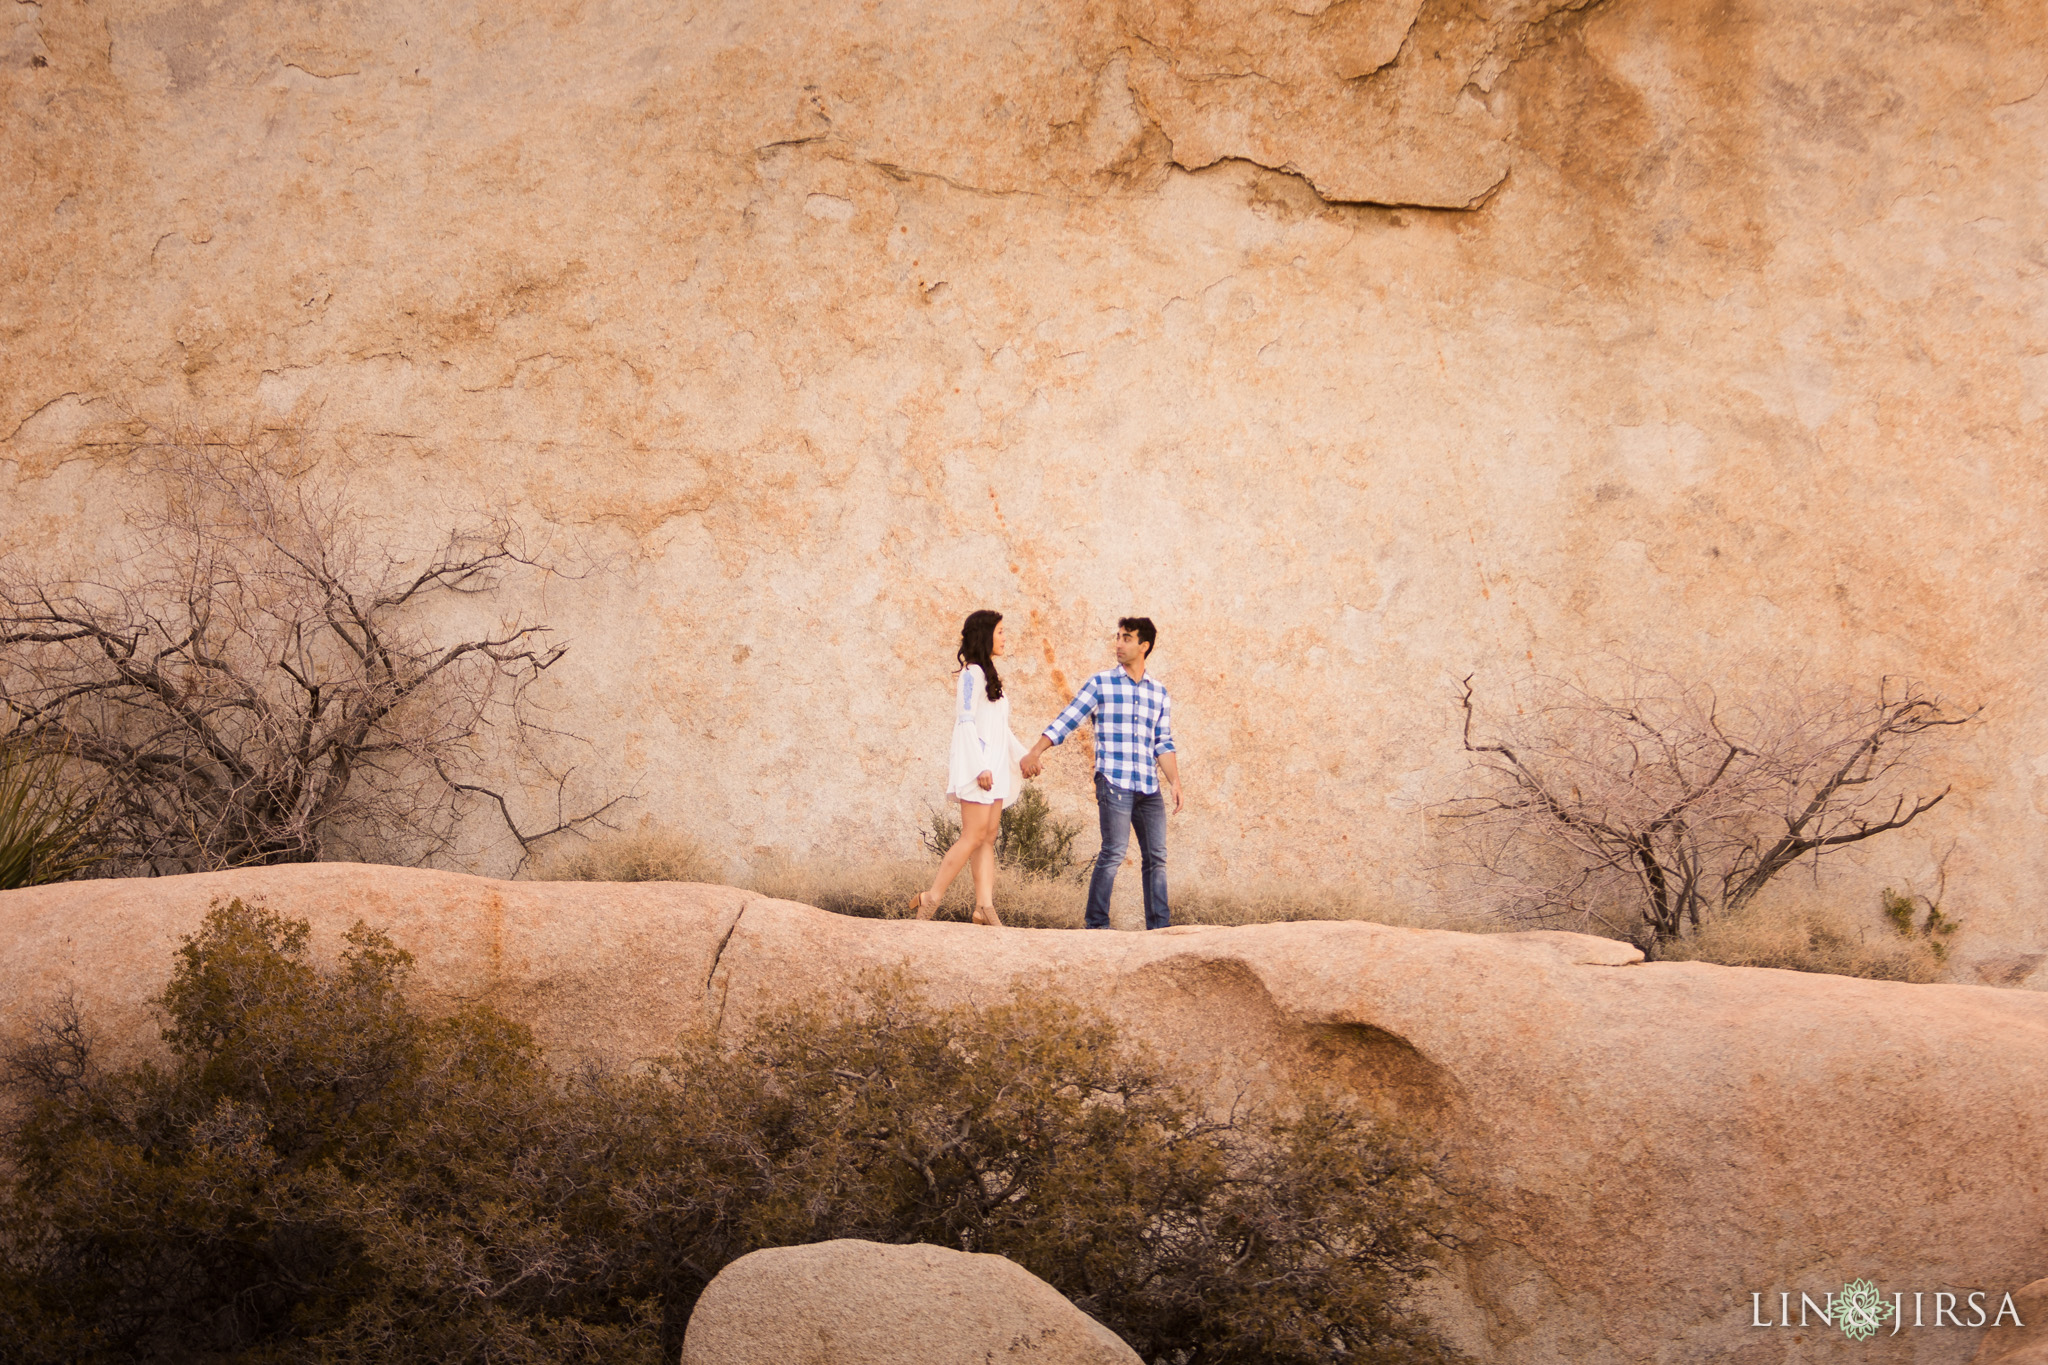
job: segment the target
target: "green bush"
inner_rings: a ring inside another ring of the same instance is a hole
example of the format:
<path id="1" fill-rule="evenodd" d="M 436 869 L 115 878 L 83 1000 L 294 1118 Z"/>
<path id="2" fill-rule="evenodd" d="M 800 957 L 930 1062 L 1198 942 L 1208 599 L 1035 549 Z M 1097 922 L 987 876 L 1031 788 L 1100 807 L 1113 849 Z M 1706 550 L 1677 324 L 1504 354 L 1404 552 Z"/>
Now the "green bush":
<path id="1" fill-rule="evenodd" d="M 62 880 L 99 861 L 85 846 L 85 835 L 93 813 L 90 803 L 63 784 L 60 755 L 30 755 L 14 745 L 0 744 L 0 891 Z"/>
<path id="2" fill-rule="evenodd" d="M 114 1072 L 99 1071 L 76 1013 L 61 1012 L 10 1058 L 9 1080 L 28 1113 L 12 1134 L 15 1174 L 0 1215 L 0 1358 L 24 1362 L 222 1359 L 241 1361 L 656 1361 L 658 1336 L 650 1309 L 614 1288 L 603 1260 L 618 1227 L 601 1183 L 611 1172 L 589 1139 L 608 1125 L 549 1075 L 525 1030 L 480 1007 L 431 1023 L 408 1008 L 402 991 L 412 961 L 380 934 L 357 926 L 335 968 L 320 971 L 307 960 L 307 926 L 236 901 L 217 906 L 181 949 L 163 1003 L 168 1061 Z"/>
<path id="3" fill-rule="evenodd" d="M 1050 881 L 1066 875 L 1077 861 L 1071 849 L 1081 830 L 1077 824 L 1055 818 L 1042 792 L 1027 786 L 1017 800 L 1005 806 L 1000 816 L 996 847 L 997 863 L 1029 877 Z M 961 824 L 943 811 L 932 812 L 920 840 L 931 855 L 941 858 L 960 836 Z"/>
<path id="4" fill-rule="evenodd" d="M 1942 911 L 1938 900 L 1899 893 L 1887 885 L 1880 894 L 1880 909 L 1901 938 L 1920 940 L 1937 963 L 1945 962 L 1948 954 L 1947 940 L 1962 926 Z M 1915 915 L 1924 904 L 1926 918 L 1916 928 Z"/>
<path id="5" fill-rule="evenodd" d="M 1426 1361 L 1455 1359 L 1420 1320 L 1393 1307 L 1451 1237 L 1435 1162 L 1412 1133 L 1327 1095 L 1308 1096 L 1287 1120 L 1226 1122 L 1205 1117 L 1142 1050 L 1123 1044 L 1111 1024 L 1052 994 L 1020 990 L 1002 1005 L 931 1009 L 903 977 L 880 977 L 842 1014 L 793 1009 L 767 1021 L 733 1052 L 705 1038 L 669 1072 L 672 1083 L 718 1076 L 717 1092 L 695 1096 L 718 1141 L 644 1165 L 632 1196 L 646 1207 L 676 1210 L 671 1243 L 715 1246 L 719 1262 L 758 1247 L 850 1237 L 889 1242 L 925 1242 L 1009 1256 L 1125 1337 L 1148 1360 L 1251 1362 Z M 711 1191 L 746 1190 L 737 1221 Z M 760 1174 L 764 1148 L 776 1170 Z"/>
<path id="6" fill-rule="evenodd" d="M 0 1204 L 0 1358 L 22 1362 L 206 1359 L 243 1362 L 673 1362 L 694 1299 L 722 1266 L 751 1249 L 838 1237 L 927 1242 L 1012 1256 L 1160 1362 L 1434 1362 L 1456 1357 L 1401 1303 L 1452 1234 L 1434 1159 L 1413 1133 L 1330 1096 L 1308 1096 L 1284 1119 L 1209 1118 L 1104 1020 L 1040 991 L 986 1007 L 932 1008 L 902 976 L 872 978 L 844 1012 L 785 1009 L 733 1043 L 700 1034 L 637 1074 L 552 1074 L 526 1030 L 480 1006 L 429 1022 L 403 999 L 411 958 L 359 925 L 332 969 L 308 961 L 307 926 L 234 901 L 217 907 L 180 952 L 162 1003 L 169 1056 L 160 1064 L 102 1071 L 76 1009 L 57 1011 L 10 1059 L 10 1083 L 27 1114 L 12 1132 L 13 1173 Z"/>

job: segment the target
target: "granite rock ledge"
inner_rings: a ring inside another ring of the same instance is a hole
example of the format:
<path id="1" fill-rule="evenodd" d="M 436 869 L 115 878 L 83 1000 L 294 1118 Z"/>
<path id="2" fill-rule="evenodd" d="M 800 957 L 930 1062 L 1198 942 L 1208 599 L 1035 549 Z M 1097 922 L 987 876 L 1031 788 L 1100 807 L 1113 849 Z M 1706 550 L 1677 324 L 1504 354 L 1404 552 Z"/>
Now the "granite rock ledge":
<path id="1" fill-rule="evenodd" d="M 554 1057 L 626 1060 L 656 1052 L 679 1030 L 710 1022 L 725 1030 L 795 999 L 831 999 L 868 968 L 907 966 L 940 1001 L 997 999 L 1017 981 L 1059 989 L 1106 1011 L 1205 1090 L 1271 1096 L 1308 1081 L 1368 1095 L 1441 1131 L 1470 1175 L 1481 1236 L 1434 1285 L 1430 1309 L 1465 1348 L 1490 1361 L 1697 1359 L 1745 1348 L 1744 1361 L 1791 1360 L 1795 1335 L 1748 1327 L 1752 1291 L 1805 1288 L 1817 1296 L 1847 1280 L 2018 1289 L 2048 1267 L 2041 1181 L 2048 1164 L 2048 997 L 1962 985 L 1912 985 L 1690 963 L 1645 964 L 1629 946 L 1567 933 L 1472 935 L 1346 922 L 1102 934 L 857 920 L 711 885 L 502 882 L 455 874 L 340 863 L 148 880 L 79 882 L 0 895 L 0 996 L 10 1029 L 59 991 L 75 989 L 114 1055 L 135 1057 L 155 1045 L 149 1001 L 168 975 L 171 951 L 217 897 L 239 896 L 312 921 L 316 951 L 332 951 L 348 924 L 364 919 L 417 955 L 417 995 L 426 1008 L 484 999 L 531 1024 Z M 1969 1360 L 1978 1332 L 1868 1346 L 1886 1359 Z"/>

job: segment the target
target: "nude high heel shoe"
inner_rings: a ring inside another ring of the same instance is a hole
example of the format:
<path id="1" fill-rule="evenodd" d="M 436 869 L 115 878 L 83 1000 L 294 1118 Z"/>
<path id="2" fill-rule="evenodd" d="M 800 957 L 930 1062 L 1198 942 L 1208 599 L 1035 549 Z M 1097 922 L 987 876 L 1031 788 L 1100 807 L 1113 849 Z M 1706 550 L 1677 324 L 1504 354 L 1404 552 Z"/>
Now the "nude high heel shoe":
<path id="1" fill-rule="evenodd" d="M 972 917 L 972 922 L 977 925 L 983 925 L 995 927 L 1004 927 L 1003 923 L 992 905 L 984 907 L 977 906 Z"/>

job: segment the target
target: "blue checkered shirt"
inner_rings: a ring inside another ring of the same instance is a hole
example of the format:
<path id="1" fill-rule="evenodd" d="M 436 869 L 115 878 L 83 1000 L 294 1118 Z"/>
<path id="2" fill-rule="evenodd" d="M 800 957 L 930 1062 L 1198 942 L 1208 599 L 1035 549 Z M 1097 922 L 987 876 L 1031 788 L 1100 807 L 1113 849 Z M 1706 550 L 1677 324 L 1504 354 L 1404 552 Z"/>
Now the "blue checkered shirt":
<path id="1" fill-rule="evenodd" d="M 1165 686 L 1150 678 L 1135 683 L 1121 666 L 1093 675 L 1043 733 L 1054 745 L 1060 744 L 1092 714 L 1095 722 L 1095 771 L 1119 788 L 1147 795 L 1159 791 L 1155 756 L 1176 751 L 1170 727 L 1170 701 Z"/>

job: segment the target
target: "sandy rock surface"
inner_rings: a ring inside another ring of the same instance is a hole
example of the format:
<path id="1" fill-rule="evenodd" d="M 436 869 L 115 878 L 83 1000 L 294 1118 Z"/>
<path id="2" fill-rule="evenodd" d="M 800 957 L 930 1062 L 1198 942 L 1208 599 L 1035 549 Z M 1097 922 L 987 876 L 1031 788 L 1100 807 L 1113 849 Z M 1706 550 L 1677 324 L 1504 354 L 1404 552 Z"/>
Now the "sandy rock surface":
<path id="1" fill-rule="evenodd" d="M 662 884 L 521 883 L 365 865 L 326 864 L 135 881 L 86 881 L 0 896 L 0 1008 L 15 1016 L 67 989 L 76 991 L 94 1013 L 114 1057 L 131 1057 L 154 1041 L 157 1026 L 149 1002 L 168 979 L 173 952 L 215 901 L 238 896 L 311 921 L 316 956 L 340 950 L 340 934 L 358 920 L 381 929 L 417 957 L 413 989 L 428 1011 L 485 1001 L 533 1025 L 555 1060 L 624 1060 L 656 1054 L 679 1032 L 705 1020 L 704 993 L 720 945 L 750 895 L 732 888 Z"/>
<path id="2" fill-rule="evenodd" d="M 2020 1326 L 1998 1325 L 1985 1332 L 1978 1353 L 1972 1358 L 1972 1365 L 2048 1365 L 2048 1278 L 2026 1285 L 2012 1294 L 2013 1305 L 2022 1322 Z"/>
<path id="3" fill-rule="evenodd" d="M 727 1266 L 706 1289 L 691 1316 L 683 1349 L 683 1365 L 975 1365 L 1141 1365 L 1139 1357 L 1121 1339 L 1023 1268 L 1001 1256 L 965 1253 L 925 1244 L 900 1246 L 847 1239 L 754 1252 Z"/>
<path id="4" fill-rule="evenodd" d="M 1306 1081 L 1368 1094 L 1433 1126 L 1460 1150 L 1482 1235 L 1431 1292 L 1432 1309 L 1469 1351 L 1495 1362 L 1802 1360 L 1799 1330 L 1753 1327 L 1753 1294 L 1822 1296 L 1859 1277 L 1884 1290 L 2015 1289 L 2047 1266 L 2048 998 L 1976 986 L 1918 986 L 1696 964 L 1641 964 L 1625 945 L 1568 934 L 1466 935 L 1337 922 L 1099 934 L 857 920 L 711 886 L 512 883 L 376 866 L 320 865 L 152 881 L 88 882 L 0 895 L 0 999 L 13 1025 L 41 997 L 70 985 L 113 1044 L 132 1056 L 154 1037 L 145 1002 L 167 978 L 170 951 L 216 896 L 238 894 L 314 921 L 316 948 L 328 952 L 357 917 L 382 926 L 419 957 L 419 985 L 428 1002 L 483 998 L 526 1018 L 557 1056 L 648 1056 L 676 1029 L 705 1021 L 730 1030 L 782 1004 L 845 993 L 866 970 L 907 965 L 940 1000 L 998 1000 L 1016 985 L 1062 991 L 1106 1011 L 1214 1094 L 1273 1098 Z M 1935 1365 L 1969 1360 L 1982 1332 L 1944 1328 L 1880 1336 L 1857 1348 L 1863 1359 Z"/>
<path id="5" fill-rule="evenodd" d="M 1461 768 L 1451 681 L 1477 670 L 1479 687 L 1605 650 L 1738 684 L 1753 657 L 1804 661 L 1829 681 L 1914 674 L 1987 716 L 1936 777 L 1956 792 L 1923 826 L 1878 843 L 1837 895 L 1873 919 L 1882 886 L 1947 884 L 1973 944 L 2048 951 L 2048 733 L 2038 567 L 2048 555 L 2048 260 L 2048 7 L 2032 0 L 1902 6 L 1893 0 L 1003 0 L 691 0 L 357 0 L 345 5 L 48 0 L 10 5 L 0 49 L 0 544 L 90 568 L 116 558 L 126 443 L 163 426 L 294 433 L 327 460 L 356 460 L 353 487 L 413 544 L 436 544 L 444 505 L 497 499 L 616 566 L 518 602 L 574 643 L 558 674 L 582 778 L 730 856 L 901 857 L 943 786 L 952 641 L 968 609 L 1008 611 L 1015 715 L 1028 735 L 1097 667 L 1118 614 L 1154 616 L 1191 798 L 1173 834 L 1176 874 L 1229 880 L 1340 875 L 1414 906 L 1440 896 L 1424 810 Z M 1068 749 L 1048 769 L 1056 810 L 1089 821 L 1089 766 Z M 482 871 L 512 866 L 503 838 L 464 850 Z"/>

